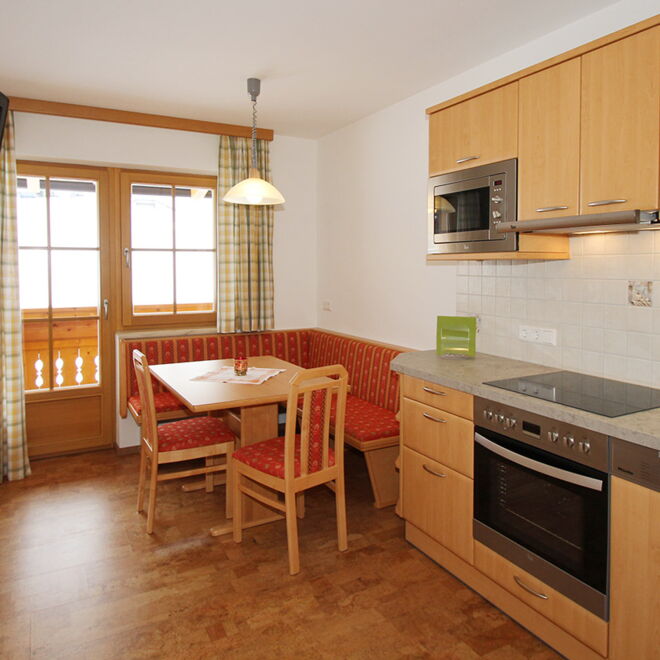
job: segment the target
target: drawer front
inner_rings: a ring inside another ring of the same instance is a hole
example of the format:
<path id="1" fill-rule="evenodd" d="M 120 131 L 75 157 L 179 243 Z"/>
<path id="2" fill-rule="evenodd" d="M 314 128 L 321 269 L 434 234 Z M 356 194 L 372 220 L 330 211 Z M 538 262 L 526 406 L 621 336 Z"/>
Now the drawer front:
<path id="1" fill-rule="evenodd" d="M 528 605 L 540 613 L 570 634 L 603 656 L 607 656 L 608 623 L 583 608 L 480 543 L 474 542 L 474 563 L 476 568 Z"/>
<path id="2" fill-rule="evenodd" d="M 472 480 L 444 465 L 404 447 L 403 452 L 402 483 L 404 510 L 404 518 L 440 543 L 455 554 L 471 564 L 473 559 L 472 519 L 473 515 L 472 498 Z"/>
<path id="3" fill-rule="evenodd" d="M 473 473 L 473 439 L 474 427 L 472 422 L 452 414 L 404 397 L 402 409 L 402 436 L 404 445 L 449 467 L 471 478 Z"/>
<path id="4" fill-rule="evenodd" d="M 457 390 L 407 376 L 403 376 L 401 386 L 403 396 L 454 414 L 469 420 L 473 419 L 473 396 Z"/>

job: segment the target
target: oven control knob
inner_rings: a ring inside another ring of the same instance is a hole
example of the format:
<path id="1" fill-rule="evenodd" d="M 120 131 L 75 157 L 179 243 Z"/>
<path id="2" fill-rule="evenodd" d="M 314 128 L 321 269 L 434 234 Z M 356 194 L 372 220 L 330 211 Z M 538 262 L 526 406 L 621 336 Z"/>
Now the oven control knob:
<path id="1" fill-rule="evenodd" d="M 501 424 L 503 424 L 505 418 L 503 414 L 499 414 L 495 417 L 497 417 L 497 421 Z"/>
<path id="2" fill-rule="evenodd" d="M 590 453 L 591 446 L 589 440 L 579 441 L 579 447 L 580 451 L 586 454 Z"/>
<path id="3" fill-rule="evenodd" d="M 554 443 L 558 442 L 559 437 L 559 433 L 556 431 L 548 431 L 547 436 L 548 434 L 548 440 L 549 440 Z"/>
<path id="4" fill-rule="evenodd" d="M 566 447 L 572 449 L 575 445 L 575 441 L 574 437 L 570 434 L 566 434 L 563 439 Z"/>
<path id="5" fill-rule="evenodd" d="M 484 417 L 489 420 L 492 420 L 493 418 L 493 412 L 489 409 L 484 411 Z"/>
<path id="6" fill-rule="evenodd" d="M 496 204 L 498 204 L 502 202 L 503 200 L 503 198 L 497 195 L 491 198 L 491 201 Z"/>
<path id="7" fill-rule="evenodd" d="M 515 429 L 517 421 L 516 419 L 512 417 L 510 420 L 509 428 L 514 429 Z"/>
<path id="8" fill-rule="evenodd" d="M 492 217 L 495 219 L 501 218 L 502 215 L 500 211 L 493 211 L 492 213 Z"/>

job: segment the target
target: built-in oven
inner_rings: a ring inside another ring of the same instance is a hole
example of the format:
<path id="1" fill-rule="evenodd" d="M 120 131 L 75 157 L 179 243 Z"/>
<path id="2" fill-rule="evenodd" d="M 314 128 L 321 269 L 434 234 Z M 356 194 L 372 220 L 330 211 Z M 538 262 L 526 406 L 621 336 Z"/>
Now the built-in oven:
<path id="1" fill-rule="evenodd" d="M 504 251 L 515 251 L 517 247 L 517 233 L 497 233 L 496 228 L 500 222 L 516 222 L 517 180 L 517 159 L 503 161 L 436 176 L 429 179 L 428 192 L 429 209 L 428 232 L 428 253 L 466 253 Z"/>
<path id="2" fill-rule="evenodd" d="M 608 562 L 609 516 L 608 437 L 537 415 L 475 397 L 474 494 L 474 535 L 477 540 L 603 619 L 608 619 Z"/>

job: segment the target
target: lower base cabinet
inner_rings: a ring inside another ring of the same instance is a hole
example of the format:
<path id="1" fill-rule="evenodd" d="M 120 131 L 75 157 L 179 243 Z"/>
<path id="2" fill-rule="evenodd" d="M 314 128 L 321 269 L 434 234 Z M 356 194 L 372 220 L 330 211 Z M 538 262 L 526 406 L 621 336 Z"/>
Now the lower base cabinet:
<path id="1" fill-rule="evenodd" d="M 516 597 L 604 657 L 607 657 L 608 637 L 608 626 L 606 622 L 561 594 L 479 542 L 474 542 L 474 566 L 488 577 L 499 584 Z"/>
<path id="2" fill-rule="evenodd" d="M 473 515 L 472 504 L 473 481 L 440 463 L 404 447 L 403 452 L 403 486 L 404 518 L 425 532 L 463 560 L 471 564 L 473 560 L 472 519 Z"/>

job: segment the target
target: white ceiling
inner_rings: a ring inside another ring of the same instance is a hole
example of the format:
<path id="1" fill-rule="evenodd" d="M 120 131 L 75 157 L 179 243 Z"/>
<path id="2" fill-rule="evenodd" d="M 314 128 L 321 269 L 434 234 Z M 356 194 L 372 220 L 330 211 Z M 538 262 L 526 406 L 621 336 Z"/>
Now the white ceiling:
<path id="1" fill-rule="evenodd" d="M 243 3 L 219 0 L 0 0 L 0 90 L 12 95 L 248 125 L 251 120 L 245 80 L 251 76 L 262 78 L 258 125 L 273 128 L 280 134 L 316 138 L 613 3 L 609 0 L 359 0 L 258 0 Z"/>

